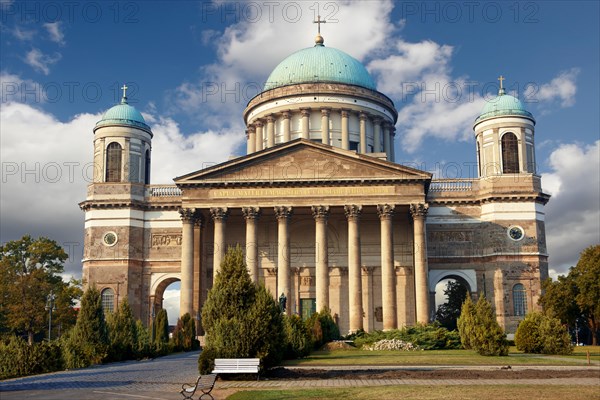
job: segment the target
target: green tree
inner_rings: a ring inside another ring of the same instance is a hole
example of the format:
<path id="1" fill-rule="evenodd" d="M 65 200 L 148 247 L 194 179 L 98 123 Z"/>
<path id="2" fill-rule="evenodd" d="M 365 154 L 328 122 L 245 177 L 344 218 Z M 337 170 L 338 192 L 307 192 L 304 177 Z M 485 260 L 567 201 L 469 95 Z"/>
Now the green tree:
<path id="1" fill-rule="evenodd" d="M 137 346 L 136 327 L 136 322 L 131 308 L 126 296 L 120 303 L 116 312 L 112 313 L 107 316 L 107 322 L 110 340 L 109 359 L 115 361 L 128 360 L 134 358 L 135 350 Z"/>
<path id="2" fill-rule="evenodd" d="M 593 345 L 597 345 L 600 332 L 600 302 L 598 301 L 600 293 L 600 244 L 586 248 L 582 253 L 576 266 L 571 268 L 567 276 L 559 276 L 557 281 L 546 280 L 543 284 L 543 293 L 539 301 L 545 311 L 558 318 L 572 329 L 577 321 L 584 321 L 591 333 Z"/>
<path id="3" fill-rule="evenodd" d="M 156 350 L 159 354 L 164 354 L 167 350 L 167 345 L 169 341 L 169 332 L 168 317 L 166 309 L 161 309 L 158 313 L 154 321 L 154 326 L 153 328 L 155 333 L 154 340 L 154 346 Z"/>
<path id="4" fill-rule="evenodd" d="M 571 272 L 574 276 L 575 285 L 577 286 L 578 292 L 575 298 L 580 310 L 587 320 L 588 326 L 592 334 L 592 345 L 597 345 L 600 332 L 600 245 L 596 245 L 589 247 L 583 251 L 577 264 Z"/>
<path id="5" fill-rule="evenodd" d="M 435 318 L 442 326 L 449 330 L 457 330 L 457 320 L 461 313 L 461 309 L 462 305 L 469 294 L 466 286 L 458 281 L 448 281 L 445 289 L 444 290 L 444 294 L 447 298 L 447 302 L 439 306 Z"/>
<path id="6" fill-rule="evenodd" d="M 150 338 L 151 340 L 149 329 L 145 327 L 141 320 L 136 320 L 136 334 L 137 342 L 135 351 L 135 355 L 137 359 L 147 358 L 151 356 L 153 347 Z"/>
<path id="7" fill-rule="evenodd" d="M 20 240 L 10 241 L 0 246 L 0 311 L 2 323 L 6 324 L 5 329 L 26 333 L 28 337 L 28 342 L 31 346 L 35 334 L 44 331 L 47 326 L 47 312 L 45 308 L 48 294 L 52 291 L 56 293 L 64 293 L 68 284 L 64 283 L 59 275 L 64 269 L 63 263 L 68 257 L 62 248 L 54 241 L 44 237 L 34 239 L 28 235 L 24 235 Z M 72 299 L 67 298 L 65 303 L 69 304 Z M 61 318 L 59 312 L 56 317 Z M 61 311 L 65 310 L 61 306 Z"/>
<path id="8" fill-rule="evenodd" d="M 286 340 L 286 358 L 291 359 L 303 357 L 309 355 L 313 345 L 310 331 L 300 316 L 296 315 L 293 315 L 284 317 Z"/>
<path id="9" fill-rule="evenodd" d="M 81 306 L 75 326 L 64 338 L 64 350 L 65 363 L 67 368 L 79 368 L 102 362 L 106 358 L 110 343 L 109 335 L 102 306 L 101 297 L 100 293 L 95 286 L 91 286 L 85 291 L 81 301 Z"/>
<path id="10" fill-rule="evenodd" d="M 469 296 L 463 305 L 461 315 L 457 323 L 462 342 L 464 347 L 473 349 L 481 355 L 490 356 L 504 356 L 508 355 L 508 344 L 505 333 L 498 323 L 495 314 L 489 301 L 482 294 L 473 308 Z"/>
<path id="11" fill-rule="evenodd" d="M 467 296 L 461 307 L 461 313 L 457 321 L 457 326 L 463 348 L 468 349 L 472 349 L 471 339 L 474 335 L 474 330 L 476 323 L 476 314 L 475 305 L 472 300 L 470 296 Z"/>
<path id="12" fill-rule="evenodd" d="M 527 313 L 525 318 L 519 325 L 515 337 L 515 342 L 517 349 L 526 353 L 549 354 L 569 354 L 573 351 L 570 342 L 570 337 L 566 328 L 561 323 L 560 319 L 538 312 Z"/>
<path id="13" fill-rule="evenodd" d="M 260 358 L 263 369 L 277 364 L 281 358 L 284 348 L 283 318 L 277 302 L 264 286 L 252 283 L 245 264 L 242 249 L 238 247 L 228 249 L 202 310 L 202 323 L 205 333 L 206 343 L 199 360 L 199 367 L 202 373 L 209 372 L 215 357 L 234 358 Z"/>

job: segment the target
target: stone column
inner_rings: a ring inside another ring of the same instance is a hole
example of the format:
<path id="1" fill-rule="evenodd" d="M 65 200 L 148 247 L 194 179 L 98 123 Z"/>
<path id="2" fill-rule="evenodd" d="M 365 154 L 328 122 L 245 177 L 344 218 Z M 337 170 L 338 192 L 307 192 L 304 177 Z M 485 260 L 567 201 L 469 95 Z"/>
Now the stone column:
<path id="1" fill-rule="evenodd" d="M 363 266 L 362 269 L 363 278 L 362 282 L 363 298 L 363 308 L 365 311 L 364 328 L 366 332 L 372 332 L 374 329 L 374 318 L 373 295 L 373 273 L 374 267 L 367 267 Z"/>
<path id="2" fill-rule="evenodd" d="M 494 300 L 496 311 L 496 315 L 499 325 L 505 329 L 506 329 L 506 325 L 505 320 L 506 313 L 504 297 L 504 277 L 502 269 L 498 268 L 494 274 Z"/>
<path id="3" fill-rule="evenodd" d="M 292 302 L 294 301 L 290 287 L 290 252 L 289 229 L 289 222 L 292 212 L 292 207 L 282 206 L 276 206 L 274 209 L 276 217 L 278 221 L 278 241 L 277 278 L 277 299 L 282 293 L 287 297 L 286 308 L 286 313 L 290 314 Z"/>
<path id="4" fill-rule="evenodd" d="M 197 216 L 196 210 L 192 208 L 185 208 L 179 210 L 182 221 L 181 269 L 180 298 L 180 315 L 187 313 L 193 314 L 193 264 L 194 242 L 194 226 Z"/>
<path id="5" fill-rule="evenodd" d="M 391 124 L 387 122 L 384 122 L 383 127 L 384 150 L 387 156 L 387 157 L 388 162 L 391 158 L 390 145 L 390 128 Z"/>
<path id="6" fill-rule="evenodd" d="M 361 279 L 361 250 L 359 224 L 360 216 L 362 210 L 362 206 L 356 205 L 346 205 L 344 208 L 348 223 L 348 270 L 349 310 L 349 332 L 355 332 L 363 328 L 362 288 Z"/>
<path id="7" fill-rule="evenodd" d="M 249 273 L 253 282 L 258 282 L 259 273 L 258 268 L 259 268 L 258 261 L 258 247 L 257 228 L 256 224 L 260 213 L 260 208 L 256 207 L 243 207 L 242 210 L 246 223 L 246 262 Z"/>
<path id="8" fill-rule="evenodd" d="M 349 111 L 347 110 L 342 109 L 341 114 L 341 131 L 342 149 L 349 150 L 349 127 L 348 129 L 349 124 L 348 119 L 349 115 Z"/>
<path id="9" fill-rule="evenodd" d="M 360 153 L 362 154 L 366 154 L 367 152 L 367 143 L 366 126 L 367 118 L 368 118 L 367 114 L 361 112 L 359 115 L 360 125 Z"/>
<path id="10" fill-rule="evenodd" d="M 130 142 L 130 138 L 125 138 L 125 140 L 121 155 L 122 161 L 121 167 L 122 173 L 121 178 L 121 182 L 131 182 L 130 177 L 130 163 L 131 157 Z"/>
<path id="11" fill-rule="evenodd" d="M 263 122 L 260 120 L 258 120 L 254 122 L 256 133 L 256 151 L 260 151 L 263 150 Z"/>
<path id="12" fill-rule="evenodd" d="M 256 150 L 256 129 L 252 124 L 248 126 L 247 133 L 248 142 L 247 143 L 247 154 L 251 154 L 255 152 Z"/>
<path id="13" fill-rule="evenodd" d="M 202 334 L 201 322 L 198 317 L 204 300 L 202 297 L 202 288 L 206 286 L 205 279 L 206 275 L 203 270 L 202 266 L 203 252 L 203 227 L 206 225 L 202 214 L 198 212 L 198 214 L 194 224 L 194 251 L 193 274 L 194 278 L 193 297 L 193 312 L 191 315 L 196 322 L 197 332 L 198 336 Z"/>
<path id="14" fill-rule="evenodd" d="M 330 108 L 322 108 L 321 111 L 322 118 L 321 123 L 322 139 L 322 143 L 328 145 L 330 144 L 329 137 L 330 136 L 329 129 L 329 124 Z"/>
<path id="15" fill-rule="evenodd" d="M 283 119 L 283 142 L 288 142 L 291 140 L 290 125 L 290 119 L 291 115 L 290 111 L 285 111 L 282 113 Z"/>
<path id="16" fill-rule="evenodd" d="M 327 227 L 329 212 L 329 206 L 312 206 L 312 211 L 315 222 L 315 254 L 316 276 L 316 308 L 318 313 L 324 307 L 329 307 L 329 276 L 328 253 L 328 248 Z"/>
<path id="17" fill-rule="evenodd" d="M 427 203 L 410 204 L 410 211 L 413 218 L 414 226 L 414 256 L 415 278 L 415 289 L 416 311 L 417 322 L 424 323 L 429 323 L 429 299 L 428 276 L 428 271 L 425 223 L 425 218 L 429 207 Z"/>
<path id="18" fill-rule="evenodd" d="M 305 139 L 309 139 L 310 138 L 309 131 L 309 125 L 310 109 L 308 108 L 301 108 L 302 122 L 302 130 L 301 137 Z"/>
<path id="19" fill-rule="evenodd" d="M 518 141 L 518 153 L 519 161 L 518 159 L 519 170 L 520 174 L 528 171 L 527 166 L 527 162 L 526 139 L 526 132 L 525 128 L 520 128 L 519 132 L 519 136 L 517 137 Z"/>
<path id="20" fill-rule="evenodd" d="M 391 157 L 390 161 L 395 162 L 395 150 L 394 141 L 396 128 L 393 125 L 390 130 L 390 157 Z"/>
<path id="21" fill-rule="evenodd" d="M 373 119 L 374 131 L 374 152 L 378 153 L 382 151 L 381 146 L 381 128 L 382 118 L 380 117 L 376 117 Z"/>
<path id="22" fill-rule="evenodd" d="M 377 206 L 377 210 L 380 220 L 381 259 L 382 277 L 382 296 L 383 318 L 383 330 L 397 329 L 397 321 L 396 290 L 394 261 L 393 246 L 393 237 L 392 222 L 394 209 L 393 205 L 384 204 Z"/>
<path id="23" fill-rule="evenodd" d="M 272 114 L 267 116 L 267 147 L 269 148 L 274 146 L 275 142 L 274 127 L 275 118 Z"/>
<path id="24" fill-rule="evenodd" d="M 215 277 L 220 269 L 221 264 L 225 251 L 225 231 L 226 221 L 229 213 L 227 207 L 214 207 L 209 209 L 214 222 L 214 241 L 213 248 L 214 246 L 213 257 L 213 277 Z"/>

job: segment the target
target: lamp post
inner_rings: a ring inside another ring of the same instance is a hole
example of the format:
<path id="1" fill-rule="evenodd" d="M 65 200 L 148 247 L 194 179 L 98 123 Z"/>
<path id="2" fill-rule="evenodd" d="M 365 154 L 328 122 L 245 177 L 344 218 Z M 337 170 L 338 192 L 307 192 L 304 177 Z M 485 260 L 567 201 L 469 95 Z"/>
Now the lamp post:
<path id="1" fill-rule="evenodd" d="M 154 322 L 155 316 L 155 305 L 153 301 L 151 305 L 151 310 L 150 314 L 151 320 L 150 324 L 151 338 L 150 342 L 153 343 L 154 343 L 155 331 L 155 326 Z"/>
<path id="2" fill-rule="evenodd" d="M 49 312 L 49 320 L 48 341 L 52 340 L 51 339 L 52 319 L 52 311 L 56 310 L 56 308 L 55 301 L 56 297 L 52 289 L 47 297 L 47 301 L 45 309 Z"/>

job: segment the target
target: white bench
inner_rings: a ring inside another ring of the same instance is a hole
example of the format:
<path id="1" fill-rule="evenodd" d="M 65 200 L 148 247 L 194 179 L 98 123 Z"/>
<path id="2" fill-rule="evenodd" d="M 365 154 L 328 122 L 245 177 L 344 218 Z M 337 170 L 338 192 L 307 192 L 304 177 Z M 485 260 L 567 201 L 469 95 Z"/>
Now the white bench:
<path id="1" fill-rule="evenodd" d="M 259 369 L 260 359 L 256 358 L 243 358 L 241 359 L 215 359 L 215 367 L 212 372 L 212 374 L 243 373 L 254 373 L 259 374 Z M 259 378 L 257 374 L 257 380 Z"/>

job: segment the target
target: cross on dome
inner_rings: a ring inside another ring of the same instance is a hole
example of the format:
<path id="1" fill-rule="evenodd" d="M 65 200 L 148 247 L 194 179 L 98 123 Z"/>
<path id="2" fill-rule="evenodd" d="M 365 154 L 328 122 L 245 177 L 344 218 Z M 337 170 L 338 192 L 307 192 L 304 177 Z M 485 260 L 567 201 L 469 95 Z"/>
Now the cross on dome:
<path id="1" fill-rule="evenodd" d="M 503 87 L 503 82 L 505 79 L 501 74 L 500 77 L 498 79 L 500 83 L 499 93 L 497 94 L 502 95 L 506 94 L 505 93 L 505 91 Z"/>
<path id="2" fill-rule="evenodd" d="M 326 23 L 327 21 L 321 19 L 320 15 L 318 15 L 316 20 L 313 21 L 314 24 L 315 22 L 318 26 L 318 33 L 316 37 L 315 38 L 315 44 L 318 45 L 322 46 L 324 42 L 324 40 L 322 36 L 321 37 L 320 26 L 322 23 Z"/>
<path id="3" fill-rule="evenodd" d="M 123 91 L 123 96 L 121 102 L 122 104 L 126 104 L 127 102 L 126 90 L 129 88 L 127 87 L 125 83 L 121 88 Z"/>

